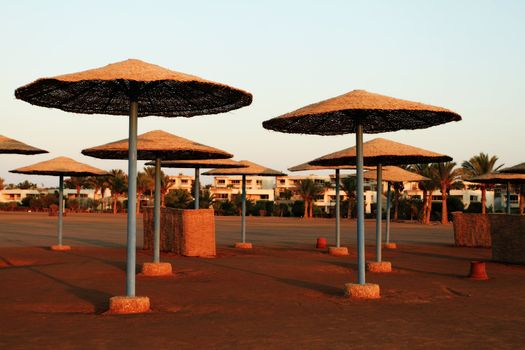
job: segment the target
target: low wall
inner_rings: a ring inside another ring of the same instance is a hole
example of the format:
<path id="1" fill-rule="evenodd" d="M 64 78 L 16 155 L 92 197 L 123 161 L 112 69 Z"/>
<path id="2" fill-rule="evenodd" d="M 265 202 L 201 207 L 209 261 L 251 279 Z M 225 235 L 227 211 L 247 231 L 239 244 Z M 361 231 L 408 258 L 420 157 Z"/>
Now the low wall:
<path id="1" fill-rule="evenodd" d="M 516 264 L 525 264 L 525 217 L 520 215 L 490 214 L 490 230 L 492 241 L 492 259 L 495 261 Z"/>
<path id="2" fill-rule="evenodd" d="M 492 244 L 490 229 L 490 223 L 489 216 L 481 214 L 457 212 L 453 212 L 454 241 L 456 246 L 475 247 L 483 247 L 490 248 Z"/>
<path id="3" fill-rule="evenodd" d="M 185 256 L 215 256 L 216 252 L 215 237 L 215 225 L 213 209 L 201 209 L 195 210 L 167 208 L 161 208 L 160 250 L 163 251 Z M 144 241 L 143 248 L 147 250 L 152 250 L 153 244 L 154 220 L 153 207 L 146 207 L 143 212 L 144 224 Z"/>

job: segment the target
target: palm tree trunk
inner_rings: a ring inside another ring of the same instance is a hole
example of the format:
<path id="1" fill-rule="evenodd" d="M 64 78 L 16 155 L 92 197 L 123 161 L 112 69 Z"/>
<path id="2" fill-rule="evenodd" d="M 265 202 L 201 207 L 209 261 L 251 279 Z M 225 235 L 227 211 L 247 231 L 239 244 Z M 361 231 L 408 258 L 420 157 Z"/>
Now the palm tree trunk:
<path id="1" fill-rule="evenodd" d="M 116 215 L 117 213 L 117 209 L 118 195 L 116 192 L 114 196 L 113 207 L 113 214 Z"/>
<path id="2" fill-rule="evenodd" d="M 423 192 L 423 200 L 422 198 L 423 203 L 422 214 L 420 218 L 420 222 L 423 223 L 425 223 L 427 210 L 428 203 L 427 202 L 427 192 L 425 189 Z"/>
<path id="3" fill-rule="evenodd" d="M 314 199 L 310 200 L 309 213 L 309 217 L 312 218 L 313 218 L 313 212 L 314 200 L 312 200 Z"/>
<path id="4" fill-rule="evenodd" d="M 519 190 L 520 191 L 519 198 L 519 214 L 522 215 L 524 214 L 525 206 L 525 187 L 524 185 L 520 185 Z"/>
<path id="5" fill-rule="evenodd" d="M 441 223 L 443 224 L 447 224 L 448 222 L 448 216 L 447 199 L 447 195 L 446 186 L 442 185 L 441 189 L 442 197 L 442 214 Z"/>
<path id="6" fill-rule="evenodd" d="M 395 187 L 394 200 L 394 215 L 393 220 L 396 221 L 398 220 L 398 216 L 399 200 L 399 189 Z"/>
<path id="7" fill-rule="evenodd" d="M 304 213 L 303 218 L 306 219 L 308 218 L 308 201 L 306 198 L 304 201 Z"/>
<path id="8" fill-rule="evenodd" d="M 137 192 L 137 201 L 136 210 L 136 214 L 139 215 L 140 211 L 140 201 L 142 194 L 142 192 L 138 191 Z"/>
<path id="9" fill-rule="evenodd" d="M 486 187 L 483 185 L 481 188 L 481 198 L 482 214 L 486 214 Z"/>
<path id="10" fill-rule="evenodd" d="M 425 224 L 429 225 L 431 222 L 432 203 L 432 197 L 433 191 L 429 191 L 429 193 L 427 196 L 428 205 L 427 206 L 427 216 L 425 222 Z"/>

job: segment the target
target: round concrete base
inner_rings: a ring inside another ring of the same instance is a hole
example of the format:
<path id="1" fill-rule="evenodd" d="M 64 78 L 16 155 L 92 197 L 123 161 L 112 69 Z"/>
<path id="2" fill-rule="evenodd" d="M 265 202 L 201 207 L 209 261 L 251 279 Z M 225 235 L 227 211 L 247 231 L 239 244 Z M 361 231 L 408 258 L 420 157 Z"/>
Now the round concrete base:
<path id="1" fill-rule="evenodd" d="M 71 247 L 67 245 L 54 245 L 49 248 L 53 251 L 66 251 L 71 250 Z"/>
<path id="2" fill-rule="evenodd" d="M 360 284 L 348 283 L 344 285 L 345 289 L 345 295 L 354 299 L 380 299 L 380 288 L 378 284 L 370 284 L 372 283 Z"/>
<path id="3" fill-rule="evenodd" d="M 328 252 L 330 255 L 337 256 L 348 256 L 349 254 L 348 248 L 346 247 L 330 247 L 328 248 Z"/>
<path id="4" fill-rule="evenodd" d="M 116 296 L 110 298 L 109 309 L 108 313 L 119 314 L 127 314 L 144 313 L 150 311 L 150 301 L 148 297 L 138 296 L 133 297 L 125 296 Z"/>
<path id="5" fill-rule="evenodd" d="M 170 263 L 163 262 L 155 263 L 151 262 L 147 262 L 142 265 L 142 274 L 146 276 L 171 276 L 172 274 L 172 267 Z"/>
<path id="6" fill-rule="evenodd" d="M 397 249 L 397 244 L 395 243 L 385 243 L 384 246 L 385 249 Z"/>
<path id="7" fill-rule="evenodd" d="M 234 248 L 243 249 L 252 249 L 252 243 L 247 243 L 237 242 L 236 244 L 235 242 Z"/>
<path id="8" fill-rule="evenodd" d="M 391 262 L 383 261 L 381 262 L 367 262 L 366 266 L 368 271 L 370 272 L 383 273 L 392 272 L 392 269 Z"/>

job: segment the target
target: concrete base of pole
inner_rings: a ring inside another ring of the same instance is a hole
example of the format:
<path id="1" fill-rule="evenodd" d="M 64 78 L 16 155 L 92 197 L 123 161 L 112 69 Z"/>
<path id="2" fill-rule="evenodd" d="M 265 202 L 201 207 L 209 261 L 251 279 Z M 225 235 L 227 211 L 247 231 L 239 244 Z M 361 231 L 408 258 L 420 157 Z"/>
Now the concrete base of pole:
<path id="1" fill-rule="evenodd" d="M 53 245 L 49 248 L 53 251 L 67 251 L 71 250 L 71 246 L 65 245 Z"/>
<path id="2" fill-rule="evenodd" d="M 328 248 L 328 252 L 330 255 L 337 256 L 348 256 L 349 254 L 348 248 L 346 247 L 330 247 Z"/>
<path id="3" fill-rule="evenodd" d="M 234 244 L 234 248 L 243 249 L 252 249 L 252 243 L 246 243 L 238 242 Z"/>
<path id="4" fill-rule="evenodd" d="M 366 267 L 367 265 L 367 269 L 369 272 L 382 273 L 392 272 L 392 267 L 391 262 L 383 261 L 379 262 L 367 262 Z"/>
<path id="5" fill-rule="evenodd" d="M 395 243 L 385 243 L 384 246 L 385 249 L 397 249 L 397 244 Z"/>
<path id="6" fill-rule="evenodd" d="M 380 299 L 380 288 L 378 284 L 367 283 L 363 284 L 347 283 L 344 287 L 345 291 L 345 295 L 353 299 Z"/>
<path id="7" fill-rule="evenodd" d="M 148 297 L 140 296 L 131 297 L 127 296 L 116 296 L 110 298 L 109 307 L 108 313 L 115 314 L 132 314 L 150 312 L 150 301 Z"/>
<path id="8" fill-rule="evenodd" d="M 144 276 L 170 276 L 173 274 L 172 271 L 172 267 L 170 263 L 163 262 L 157 263 L 149 262 L 147 262 L 142 265 L 142 271 L 141 271 Z"/>

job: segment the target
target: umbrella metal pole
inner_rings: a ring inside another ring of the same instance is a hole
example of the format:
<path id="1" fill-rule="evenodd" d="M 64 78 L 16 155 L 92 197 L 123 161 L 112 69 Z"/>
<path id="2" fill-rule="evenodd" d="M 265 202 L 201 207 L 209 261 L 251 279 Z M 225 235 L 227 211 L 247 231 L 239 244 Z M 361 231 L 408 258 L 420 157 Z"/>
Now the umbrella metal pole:
<path id="1" fill-rule="evenodd" d="M 63 175 L 59 175 L 59 192 L 58 219 L 58 226 L 57 230 L 58 236 L 58 245 L 62 247 L 62 241 L 63 221 L 63 210 L 64 206 L 63 201 L 63 194 L 64 180 Z"/>
<path id="2" fill-rule="evenodd" d="M 126 293 L 130 298 L 135 296 L 136 250 L 136 193 L 137 153 L 137 135 L 138 113 L 138 102 L 131 100 L 130 105 L 129 130 L 128 170 L 128 201 L 127 224 L 127 254 L 126 277 Z"/>
<path id="3" fill-rule="evenodd" d="M 195 168 L 195 195 L 194 193 L 195 199 L 195 209 L 199 209 L 200 205 L 199 203 L 200 191 L 200 170 L 197 166 L 197 168 Z"/>
<path id="4" fill-rule="evenodd" d="M 358 283 L 362 285 L 366 283 L 365 280 L 365 244 L 364 237 L 365 239 L 364 226 L 364 195 L 363 172 L 363 128 L 361 120 L 356 120 L 356 153 L 357 159 L 356 166 L 357 170 L 356 179 L 357 213 L 357 239 L 358 261 Z"/>
<path id="5" fill-rule="evenodd" d="M 387 184 L 387 193 L 386 212 L 386 244 L 390 243 L 389 238 L 390 240 L 390 212 L 391 202 L 390 204 L 391 198 L 391 193 L 390 189 L 391 185 L 390 180 Z"/>
<path id="6" fill-rule="evenodd" d="M 242 208 L 241 235 L 241 239 L 242 243 L 246 243 L 246 175 L 242 175 Z"/>
<path id="7" fill-rule="evenodd" d="M 154 252 L 153 263 L 160 263 L 160 241 L 161 209 L 161 163 L 161 159 L 157 158 L 155 161 L 155 180 L 154 203 Z"/>
<path id="8" fill-rule="evenodd" d="M 382 236 L 381 238 L 382 232 L 381 233 L 382 225 L 382 200 L 381 196 L 382 192 L 382 165 L 378 163 L 377 168 L 377 177 L 376 200 L 376 209 L 377 213 L 376 218 L 376 261 L 381 263 L 382 258 L 381 254 L 382 242 Z"/>
<path id="9" fill-rule="evenodd" d="M 509 216 L 511 212 L 510 207 L 510 182 L 507 182 L 506 191 L 506 208 L 506 212 Z"/>
<path id="10" fill-rule="evenodd" d="M 340 197 L 339 199 L 340 191 L 340 170 L 336 168 L 335 173 L 335 185 L 336 205 L 335 209 L 336 223 L 336 247 L 340 247 Z"/>

